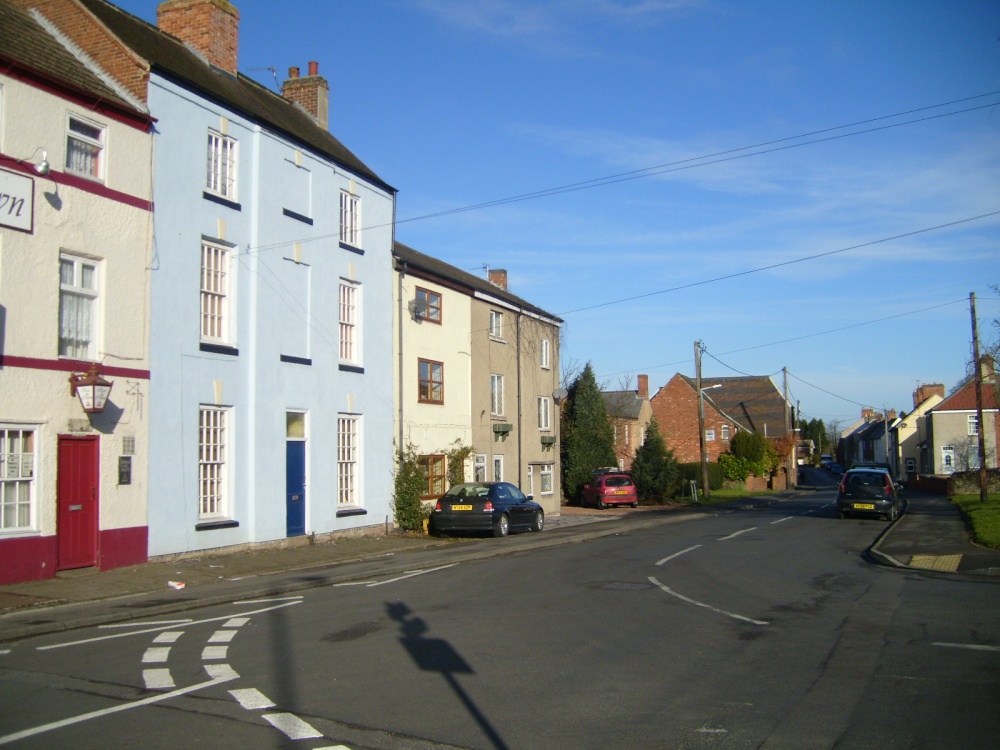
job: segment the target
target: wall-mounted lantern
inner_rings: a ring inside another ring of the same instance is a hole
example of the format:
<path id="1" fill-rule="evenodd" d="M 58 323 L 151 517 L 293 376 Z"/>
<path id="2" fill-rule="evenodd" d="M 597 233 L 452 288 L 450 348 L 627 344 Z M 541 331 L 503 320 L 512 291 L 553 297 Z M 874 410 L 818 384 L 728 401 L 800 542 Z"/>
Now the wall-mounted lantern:
<path id="1" fill-rule="evenodd" d="M 70 395 L 76 395 L 79 399 L 85 413 L 100 413 L 104 411 L 113 384 L 101 377 L 98 364 L 94 363 L 86 374 L 78 373 L 73 373 L 69 376 L 70 388 Z"/>

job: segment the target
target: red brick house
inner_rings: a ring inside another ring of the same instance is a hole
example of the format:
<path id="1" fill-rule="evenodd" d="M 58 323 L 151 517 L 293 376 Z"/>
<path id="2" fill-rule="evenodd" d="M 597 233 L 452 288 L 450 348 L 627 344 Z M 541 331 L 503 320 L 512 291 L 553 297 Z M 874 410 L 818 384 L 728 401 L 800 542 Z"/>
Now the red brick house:
<path id="1" fill-rule="evenodd" d="M 648 375 L 638 375 L 637 389 L 633 390 L 611 391 L 601 392 L 609 421 L 613 427 L 615 442 L 615 451 L 619 468 L 625 471 L 630 469 L 636 451 L 644 442 L 648 425 L 653 418 L 648 386 Z"/>
<path id="2" fill-rule="evenodd" d="M 702 378 L 707 460 L 711 462 L 717 461 L 720 454 L 728 451 L 730 439 L 738 429 L 758 433 L 767 438 L 777 438 L 786 434 L 784 399 L 768 376 L 749 376 L 742 377 Z M 650 399 L 653 414 L 668 449 L 672 450 L 677 460 L 683 464 L 700 461 L 698 426 L 698 398 L 695 380 L 678 373 Z"/>

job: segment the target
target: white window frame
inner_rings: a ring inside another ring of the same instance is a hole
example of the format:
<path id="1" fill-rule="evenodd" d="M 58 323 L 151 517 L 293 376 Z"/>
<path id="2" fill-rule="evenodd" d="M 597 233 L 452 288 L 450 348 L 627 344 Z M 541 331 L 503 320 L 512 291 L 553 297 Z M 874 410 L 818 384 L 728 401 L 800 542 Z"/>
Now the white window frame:
<path id="1" fill-rule="evenodd" d="M 529 464 L 527 468 L 527 487 L 524 493 L 529 496 L 534 494 L 534 465 Z"/>
<path id="2" fill-rule="evenodd" d="M 705 429 L 705 436 L 706 442 L 714 442 L 716 438 L 714 429 Z"/>
<path id="3" fill-rule="evenodd" d="M 347 190 L 341 190 L 340 195 L 340 242 L 357 248 L 361 248 L 361 201 L 359 196 Z"/>
<path id="4" fill-rule="evenodd" d="M 35 476 L 37 467 L 38 429 L 34 426 L 0 424 L 0 537 L 27 532 L 37 531 L 37 517 Z"/>
<path id="5" fill-rule="evenodd" d="M 232 272 L 233 268 L 232 255 L 232 247 L 216 242 L 202 240 L 200 274 L 200 340 L 207 343 L 229 345 L 233 343 L 232 311 L 236 308 L 232 305 Z"/>
<path id="6" fill-rule="evenodd" d="M 721 426 L 721 440 L 730 440 L 730 427 L 727 423 Z"/>
<path id="7" fill-rule="evenodd" d="M 206 180 L 206 191 L 234 202 L 237 202 L 237 190 L 238 144 L 237 140 L 216 130 L 209 129 L 207 137 Z"/>
<path id="8" fill-rule="evenodd" d="M 540 343 L 540 367 L 543 369 L 551 369 L 551 364 L 550 339 L 542 339 Z"/>
<path id="9" fill-rule="evenodd" d="M 486 454 L 476 454 L 474 460 L 473 481 L 480 482 L 486 482 L 486 477 L 487 458 Z"/>
<path id="10" fill-rule="evenodd" d="M 504 376 L 501 374 L 490 374 L 490 381 L 491 416 L 500 417 L 504 416 Z"/>
<path id="11" fill-rule="evenodd" d="M 100 261 L 66 253 L 60 253 L 59 277 L 60 281 L 58 335 L 58 356 L 74 359 L 94 361 L 98 360 L 100 323 L 100 298 L 102 265 Z M 70 280 L 64 281 L 64 270 L 67 264 L 72 268 Z M 70 324 L 69 319 L 74 310 L 83 321 L 77 320 Z M 90 269 L 90 286 L 86 285 L 84 269 Z M 80 345 L 84 335 L 88 336 L 84 347 Z"/>
<path id="12" fill-rule="evenodd" d="M 546 396 L 539 396 L 537 400 L 538 408 L 538 425 L 540 431 L 551 431 L 551 399 Z"/>
<path id="13" fill-rule="evenodd" d="M 345 279 L 341 279 L 339 284 L 338 305 L 339 333 L 339 354 L 341 362 L 351 364 L 360 364 L 361 358 L 361 284 Z"/>
<path id="14" fill-rule="evenodd" d="M 337 423 L 337 438 L 338 506 L 362 507 L 361 478 L 361 416 L 356 414 L 339 413 Z"/>
<path id="15" fill-rule="evenodd" d="M 199 475 L 198 482 L 199 505 L 198 510 L 198 519 L 207 521 L 227 518 L 231 517 L 229 480 L 230 472 L 228 439 L 230 434 L 234 434 L 231 429 L 230 408 L 203 404 L 199 408 L 198 458 Z"/>
<path id="16" fill-rule="evenodd" d="M 970 436 L 978 436 L 979 433 L 978 414 L 969 414 L 967 417 L 967 434 Z"/>
<path id="17" fill-rule="evenodd" d="M 503 312 L 495 310 L 490 310 L 489 317 L 489 337 L 497 339 L 502 339 L 503 329 Z"/>
<path id="18" fill-rule="evenodd" d="M 549 463 L 540 465 L 540 495 L 550 495 L 554 493 L 554 464 Z"/>
<path id="19" fill-rule="evenodd" d="M 493 455 L 493 481 L 498 482 L 503 481 L 503 469 L 504 459 L 503 455 Z"/>
<path id="20" fill-rule="evenodd" d="M 67 119 L 65 168 L 67 172 L 98 181 L 103 181 L 105 156 L 106 126 L 75 114 L 69 113 Z M 88 132 L 82 132 L 81 128 L 97 131 L 96 135 Z"/>

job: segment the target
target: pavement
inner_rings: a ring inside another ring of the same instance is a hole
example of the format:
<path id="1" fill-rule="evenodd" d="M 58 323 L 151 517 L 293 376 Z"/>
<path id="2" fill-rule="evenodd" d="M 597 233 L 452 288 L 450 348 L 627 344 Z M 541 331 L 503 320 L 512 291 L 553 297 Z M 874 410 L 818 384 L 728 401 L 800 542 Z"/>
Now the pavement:
<path id="1" fill-rule="evenodd" d="M 682 505 L 602 510 L 564 506 L 558 515 L 549 514 L 543 534 L 516 534 L 499 543 L 491 539 L 465 537 L 442 539 L 414 533 L 393 533 L 377 536 L 343 537 L 312 544 L 307 536 L 282 543 L 157 559 L 143 564 L 102 572 L 91 569 L 62 572 L 52 579 L 0 586 L 0 642 L 74 629 L 169 614 L 239 600 L 286 594 L 321 586 L 365 580 L 375 576 L 412 575 L 414 571 L 612 534 L 637 527 L 684 521 L 731 508 L 766 506 L 823 488 L 800 487 L 788 492 L 713 506 Z M 870 561 L 899 568 L 976 576 L 1000 576 L 1000 552 L 971 544 L 961 512 L 947 498 L 917 492 L 907 494 L 907 511 L 885 531 L 867 552 Z"/>

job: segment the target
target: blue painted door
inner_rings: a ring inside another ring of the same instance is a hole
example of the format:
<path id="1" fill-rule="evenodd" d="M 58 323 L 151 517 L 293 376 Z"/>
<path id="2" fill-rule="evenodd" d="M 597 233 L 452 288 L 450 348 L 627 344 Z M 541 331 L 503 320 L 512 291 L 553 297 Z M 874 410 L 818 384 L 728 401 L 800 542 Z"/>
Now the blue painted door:
<path id="1" fill-rule="evenodd" d="M 306 442 L 299 440 L 288 440 L 286 444 L 286 533 L 288 537 L 296 536 L 305 534 L 305 468 Z"/>

